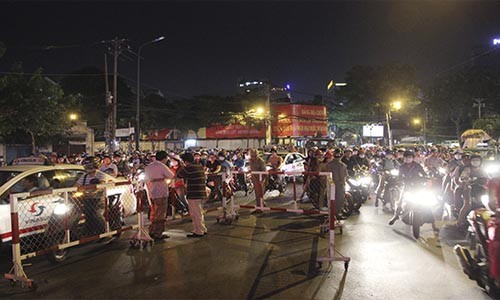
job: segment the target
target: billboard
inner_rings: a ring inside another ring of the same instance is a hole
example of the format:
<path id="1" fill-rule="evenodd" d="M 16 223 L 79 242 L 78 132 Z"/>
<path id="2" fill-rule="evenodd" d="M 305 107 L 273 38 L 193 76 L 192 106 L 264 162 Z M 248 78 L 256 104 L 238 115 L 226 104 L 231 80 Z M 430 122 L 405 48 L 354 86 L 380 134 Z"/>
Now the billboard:
<path id="1" fill-rule="evenodd" d="M 374 124 L 363 125 L 363 137 L 384 137 L 384 125 Z"/>
<path id="2" fill-rule="evenodd" d="M 272 106 L 273 116 L 272 133 L 273 137 L 299 137 L 328 136 L 328 126 L 326 108 L 325 106 L 317 105 L 282 104 L 276 104 Z"/>
<path id="3" fill-rule="evenodd" d="M 206 128 L 206 139 L 232 139 L 255 138 L 265 138 L 266 133 L 265 130 L 265 126 L 261 126 L 260 128 L 238 124 L 230 124 L 226 125 L 214 125 Z"/>

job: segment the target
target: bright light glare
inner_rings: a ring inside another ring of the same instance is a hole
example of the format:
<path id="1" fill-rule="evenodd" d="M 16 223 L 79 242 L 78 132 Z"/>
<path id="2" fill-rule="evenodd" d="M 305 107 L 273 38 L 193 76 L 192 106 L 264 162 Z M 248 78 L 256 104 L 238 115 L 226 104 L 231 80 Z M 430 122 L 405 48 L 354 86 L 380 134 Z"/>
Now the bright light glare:
<path id="1" fill-rule="evenodd" d="M 72 113 L 69 115 L 69 119 L 72 121 L 74 121 L 78 119 L 78 115 L 76 113 Z"/>
<path id="2" fill-rule="evenodd" d="M 489 174 L 495 174 L 500 172 L 500 165 L 498 164 L 493 164 L 486 166 L 485 171 Z"/>
<path id="3" fill-rule="evenodd" d="M 368 185 L 372 183 L 372 178 L 368 176 L 364 177 L 361 178 L 361 183 L 364 185 Z"/>
<path id="4" fill-rule="evenodd" d="M 194 147 L 196 146 L 196 139 L 187 139 L 185 142 L 185 148 Z"/>
<path id="5" fill-rule="evenodd" d="M 415 118 L 414 120 L 413 118 L 413 122 L 415 125 L 419 125 L 421 122 L 421 120 L 417 118 Z"/>
<path id="6" fill-rule="evenodd" d="M 394 176 L 399 176 L 399 170 L 395 169 L 392 169 L 390 172 L 391 175 Z"/>
<path id="7" fill-rule="evenodd" d="M 482 195 L 481 198 L 481 203 L 486 207 L 488 207 L 489 203 L 489 196 L 487 195 Z"/>
<path id="8" fill-rule="evenodd" d="M 402 102 L 400 101 L 396 101 L 392 103 L 392 108 L 395 110 L 400 110 L 402 107 Z"/>
<path id="9" fill-rule="evenodd" d="M 437 204 L 437 200 L 435 195 L 430 191 L 421 190 L 423 191 L 410 192 L 406 192 L 404 196 L 405 200 L 412 203 L 425 206 L 433 206 Z"/>
<path id="10" fill-rule="evenodd" d="M 259 114 L 263 114 L 264 113 L 264 109 L 262 107 L 258 107 L 256 110 L 256 113 Z"/>
<path id="11" fill-rule="evenodd" d="M 500 45 L 500 38 L 496 38 L 494 39 L 493 40 L 493 45 Z"/>
<path id="12" fill-rule="evenodd" d="M 54 210 L 54 214 L 57 215 L 65 215 L 68 210 L 67 206 L 63 203 L 59 203 L 55 206 Z"/>

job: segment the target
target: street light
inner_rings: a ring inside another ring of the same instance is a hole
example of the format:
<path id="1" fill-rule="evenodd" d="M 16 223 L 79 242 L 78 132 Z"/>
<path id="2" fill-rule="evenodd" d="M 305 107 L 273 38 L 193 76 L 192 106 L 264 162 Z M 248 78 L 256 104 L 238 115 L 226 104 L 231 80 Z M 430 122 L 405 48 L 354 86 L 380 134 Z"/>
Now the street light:
<path id="1" fill-rule="evenodd" d="M 391 109 L 395 111 L 397 111 L 401 109 L 402 107 L 402 102 L 400 101 L 393 101 L 389 106 L 388 110 L 386 114 L 386 120 L 388 132 L 389 145 L 389 149 L 393 150 L 392 149 L 393 142 L 392 139 L 392 131 L 390 127 L 391 111 Z"/>
<path id="2" fill-rule="evenodd" d="M 134 135 L 135 135 L 136 150 L 140 150 L 140 144 L 139 146 L 140 140 L 140 70 L 141 52 L 143 47 L 147 45 L 155 43 L 165 39 L 164 35 L 143 44 L 138 48 L 137 61 L 137 89 L 136 94 L 137 92 L 136 101 L 136 122 L 135 131 Z"/>
<path id="3" fill-rule="evenodd" d="M 70 113 L 69 115 L 69 119 L 72 121 L 76 121 L 78 119 L 78 115 L 75 113 Z"/>

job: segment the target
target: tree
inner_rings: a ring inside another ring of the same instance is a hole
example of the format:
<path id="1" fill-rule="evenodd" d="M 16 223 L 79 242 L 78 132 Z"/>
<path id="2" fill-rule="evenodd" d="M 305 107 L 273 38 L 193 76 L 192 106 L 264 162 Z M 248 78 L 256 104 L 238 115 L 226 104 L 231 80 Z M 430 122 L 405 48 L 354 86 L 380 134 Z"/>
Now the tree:
<path id="1" fill-rule="evenodd" d="M 500 82 L 498 77 L 494 71 L 483 66 L 465 68 L 441 77 L 434 81 L 425 91 L 424 101 L 426 106 L 430 109 L 431 115 L 437 124 L 445 124 L 451 121 L 454 126 L 454 133 L 459 140 L 462 131 L 471 127 L 476 114 L 473 108 L 474 98 L 483 98 L 494 110 L 494 105 L 500 95 Z"/>
<path id="2" fill-rule="evenodd" d="M 0 113 L 0 135 L 6 136 L 17 131 L 22 131 L 28 133 L 31 138 L 33 153 L 36 153 L 36 143 L 38 138 L 46 138 L 68 133 L 71 123 L 68 116 L 70 109 L 75 108 L 75 97 L 71 96 L 65 96 L 63 91 L 60 86 L 43 75 L 40 69 L 29 77 L 24 75 L 20 66 L 14 66 L 14 72 L 19 74 L 0 77 L 0 105 L 2 109 Z"/>
<path id="3" fill-rule="evenodd" d="M 500 136 L 500 115 L 496 114 L 495 114 L 479 119 L 478 119 L 474 122 L 473 127 L 473 128 L 477 129 L 481 129 L 485 131 L 492 137 L 497 140 Z"/>

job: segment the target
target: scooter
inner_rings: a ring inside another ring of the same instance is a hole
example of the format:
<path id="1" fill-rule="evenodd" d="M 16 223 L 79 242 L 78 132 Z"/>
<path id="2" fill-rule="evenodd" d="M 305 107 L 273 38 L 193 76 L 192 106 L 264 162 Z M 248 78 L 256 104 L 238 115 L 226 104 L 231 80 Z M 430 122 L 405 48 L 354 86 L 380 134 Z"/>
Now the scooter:
<path id="1" fill-rule="evenodd" d="M 400 198 L 401 191 L 398 185 L 398 180 L 399 170 L 395 169 L 390 170 L 384 170 L 384 179 L 380 179 L 385 181 L 382 186 L 383 191 L 378 200 L 380 200 L 384 209 L 388 206 L 391 212 L 393 212 L 395 208 L 395 202 Z"/>
<path id="2" fill-rule="evenodd" d="M 350 189 L 350 194 L 352 195 L 353 203 L 353 209 L 358 212 L 363 203 L 365 203 L 369 196 L 370 190 L 373 180 L 369 170 L 365 168 L 355 168 L 355 175 L 347 180 L 347 184 L 349 185 Z"/>
<path id="3" fill-rule="evenodd" d="M 470 245 L 469 249 L 459 245 L 454 246 L 454 252 L 461 266 L 463 271 L 471 280 L 475 280 L 480 287 L 484 289 L 491 297 L 496 298 L 500 297 L 500 218 L 498 218 L 498 209 L 496 214 L 488 208 L 489 196 L 485 195 L 481 198 L 486 208 L 482 208 L 472 211 L 468 216 Z M 497 200 L 497 208 L 500 207 L 500 200 Z"/>
<path id="4" fill-rule="evenodd" d="M 413 235 L 415 239 L 419 239 L 421 226 L 427 223 L 432 224 L 433 230 L 436 231 L 437 229 L 435 225 L 434 215 L 434 211 L 439 205 L 439 200 L 428 183 L 418 186 L 407 187 L 409 186 L 403 187 L 402 210 L 400 218 L 404 223 L 411 226 Z"/>

